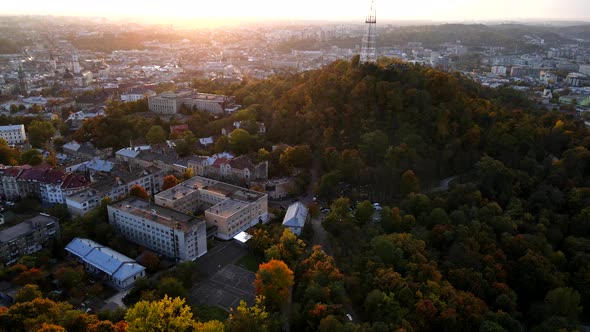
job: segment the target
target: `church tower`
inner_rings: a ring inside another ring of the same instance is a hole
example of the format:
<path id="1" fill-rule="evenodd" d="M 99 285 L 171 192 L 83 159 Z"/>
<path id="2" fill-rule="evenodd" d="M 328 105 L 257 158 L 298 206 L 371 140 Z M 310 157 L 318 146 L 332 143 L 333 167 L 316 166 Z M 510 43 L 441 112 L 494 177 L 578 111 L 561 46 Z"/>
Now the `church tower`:
<path id="1" fill-rule="evenodd" d="M 24 96 L 27 96 L 28 86 L 27 88 L 27 83 L 24 71 L 23 70 L 22 65 L 19 65 L 18 71 L 19 87 L 19 93 Z"/>

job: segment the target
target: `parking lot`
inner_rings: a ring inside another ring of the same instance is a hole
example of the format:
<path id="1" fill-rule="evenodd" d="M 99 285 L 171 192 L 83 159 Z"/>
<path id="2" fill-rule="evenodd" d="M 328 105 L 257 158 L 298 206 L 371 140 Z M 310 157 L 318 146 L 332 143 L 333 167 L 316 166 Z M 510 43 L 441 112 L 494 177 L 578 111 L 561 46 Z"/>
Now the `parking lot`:
<path id="1" fill-rule="evenodd" d="M 233 241 L 231 242 L 216 242 L 215 247 L 197 261 L 201 274 L 206 278 L 192 286 L 190 294 L 190 301 L 194 304 L 204 304 L 212 306 L 218 306 L 226 310 L 239 305 L 240 300 L 244 300 L 249 304 L 253 304 L 255 300 L 255 290 L 253 284 L 255 277 L 254 273 L 243 268 L 236 266 L 235 263 L 248 253 L 247 248 Z"/>

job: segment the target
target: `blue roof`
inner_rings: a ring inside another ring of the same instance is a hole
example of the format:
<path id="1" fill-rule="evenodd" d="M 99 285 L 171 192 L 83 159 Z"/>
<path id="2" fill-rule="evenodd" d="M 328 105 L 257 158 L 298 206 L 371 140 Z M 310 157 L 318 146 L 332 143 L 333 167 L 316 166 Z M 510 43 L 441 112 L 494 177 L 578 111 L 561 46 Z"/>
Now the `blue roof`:
<path id="1" fill-rule="evenodd" d="M 112 276 L 117 279 L 124 280 L 135 275 L 145 269 L 144 267 L 128 257 L 107 247 L 102 246 L 98 243 L 88 239 L 75 238 L 66 246 L 66 250 L 84 260 L 84 262 L 93 266 L 107 274 Z"/>

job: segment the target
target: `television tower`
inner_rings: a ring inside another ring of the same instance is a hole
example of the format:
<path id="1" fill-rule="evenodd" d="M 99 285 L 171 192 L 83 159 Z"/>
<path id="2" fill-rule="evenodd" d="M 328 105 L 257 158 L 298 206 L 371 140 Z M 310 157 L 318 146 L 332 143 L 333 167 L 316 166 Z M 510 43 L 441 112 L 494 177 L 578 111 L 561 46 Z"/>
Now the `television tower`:
<path id="1" fill-rule="evenodd" d="M 362 47 L 360 57 L 360 62 L 365 63 L 373 63 L 377 61 L 376 48 L 377 48 L 376 43 L 377 32 L 376 29 L 376 0 L 369 0 L 370 6 L 369 13 L 365 20 L 366 28 L 362 43 Z"/>

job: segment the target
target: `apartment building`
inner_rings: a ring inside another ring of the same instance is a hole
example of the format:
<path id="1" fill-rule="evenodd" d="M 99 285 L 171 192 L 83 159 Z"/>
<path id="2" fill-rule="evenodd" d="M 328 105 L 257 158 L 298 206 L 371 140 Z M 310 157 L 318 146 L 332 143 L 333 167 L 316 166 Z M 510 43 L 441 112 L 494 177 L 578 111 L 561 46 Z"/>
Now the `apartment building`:
<path id="1" fill-rule="evenodd" d="M 58 219 L 45 214 L 39 214 L 39 215 L 24 221 L 16 225 L 0 231 L 0 261 L 8 265 L 17 262 L 22 256 L 29 255 L 38 251 L 49 245 L 53 239 L 57 237 L 60 229 Z"/>
<path id="2" fill-rule="evenodd" d="M 135 185 L 141 185 L 151 195 L 153 195 L 161 190 L 164 174 L 165 172 L 155 167 L 146 167 L 148 168 L 129 171 L 120 169 L 109 173 L 97 173 L 92 176 L 93 183 L 85 190 L 80 191 L 66 197 L 65 202 L 70 212 L 75 215 L 83 215 L 94 208 L 99 205 L 104 198 L 108 197 L 113 201 L 119 200 L 129 195 L 130 188 Z"/>
<path id="3" fill-rule="evenodd" d="M 232 113 L 239 109 L 240 105 L 235 105 L 235 98 L 230 96 L 200 93 L 194 90 L 185 90 L 177 92 L 167 92 L 157 95 L 148 97 L 148 106 L 150 111 L 159 114 L 177 114 L 183 104 L 190 109 L 194 108 L 211 113 L 217 114 L 226 113 Z"/>
<path id="4" fill-rule="evenodd" d="M 233 155 L 227 153 L 223 153 L 212 156 L 195 156 L 188 158 L 187 167 L 191 169 L 195 175 L 213 178 L 218 180 L 241 184 L 249 184 L 253 181 L 258 180 L 266 180 L 268 177 L 268 162 L 264 161 L 258 164 L 254 164 L 250 158 L 246 156 L 233 157 Z"/>
<path id="5" fill-rule="evenodd" d="M 12 125 L 0 126 L 0 138 L 4 139 L 8 144 L 12 145 L 19 144 L 23 144 L 26 140 L 26 136 L 25 129 L 24 125 L 20 124 L 21 125 Z"/>
<path id="6" fill-rule="evenodd" d="M 129 197 L 123 200 L 108 206 L 109 223 L 127 239 L 162 255 L 173 258 L 179 261 L 191 261 L 207 253 L 206 224 L 204 220 L 161 206 L 143 200 L 135 197 Z"/>
<path id="7" fill-rule="evenodd" d="M 266 222 L 268 218 L 268 195 L 225 183 L 212 179 L 196 176 L 186 181 L 181 183 L 174 187 L 155 195 L 155 204 L 186 213 L 193 213 L 199 210 L 204 210 L 205 218 L 208 227 L 215 227 L 217 230 L 216 237 L 226 240 L 232 238 L 241 232 L 257 224 Z"/>

